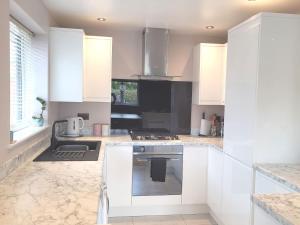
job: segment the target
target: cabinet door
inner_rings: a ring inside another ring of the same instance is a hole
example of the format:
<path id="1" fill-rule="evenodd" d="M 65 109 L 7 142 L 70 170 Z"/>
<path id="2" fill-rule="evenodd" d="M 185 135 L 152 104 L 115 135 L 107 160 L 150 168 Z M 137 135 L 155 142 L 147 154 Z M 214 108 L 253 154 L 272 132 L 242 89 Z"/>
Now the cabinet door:
<path id="1" fill-rule="evenodd" d="M 108 196 L 110 200 L 110 206 L 112 207 L 131 206 L 132 178 L 132 147 L 128 146 L 108 146 L 106 150 L 107 170 L 107 184 Z"/>
<path id="2" fill-rule="evenodd" d="M 208 147 L 190 146 L 184 146 L 183 167 L 183 187 L 182 200 L 182 204 L 206 204 L 206 193 L 207 165 L 207 157 Z"/>
<path id="3" fill-rule="evenodd" d="M 69 102 L 83 102 L 83 82 L 84 64 L 83 54 L 84 34 L 83 30 L 75 29 L 55 28 L 51 28 L 49 33 L 50 71 L 50 101 Z"/>
<path id="4" fill-rule="evenodd" d="M 259 48 L 260 26 L 259 24 L 247 24 L 230 32 L 228 39 L 228 56 L 226 82 L 226 107 L 225 118 L 224 151 L 231 156 L 252 167 L 254 141 L 256 137 L 255 128 L 257 101 L 257 97 L 256 93 L 257 87 L 257 83 Z"/>
<path id="5" fill-rule="evenodd" d="M 200 93 L 200 105 L 220 105 L 225 104 L 221 101 L 223 100 L 224 86 L 224 78 L 225 56 L 224 58 L 225 52 L 225 46 L 216 44 L 201 44 L 200 57 L 200 85 L 199 89 Z"/>
<path id="6" fill-rule="evenodd" d="M 223 153 L 213 148 L 210 148 L 208 154 L 208 172 L 207 183 L 207 201 L 208 205 L 215 216 L 217 216 L 220 220 L 221 216 L 221 212 L 222 194 L 222 188 L 223 166 Z"/>
<path id="7" fill-rule="evenodd" d="M 112 68 L 112 38 L 108 37 L 85 36 L 85 65 L 84 88 L 84 100 L 94 102 L 111 102 L 111 78 Z"/>
<path id="8" fill-rule="evenodd" d="M 253 225 L 280 225 L 280 223 L 279 223 L 275 220 L 268 214 L 262 210 L 262 209 L 257 206 L 254 206 L 254 220 Z"/>
<path id="9" fill-rule="evenodd" d="M 224 91 L 225 85 L 224 81 L 226 61 L 225 62 L 226 50 L 226 46 L 222 44 L 206 44 L 202 43 L 194 48 L 194 60 L 193 73 L 194 73 L 193 80 L 193 95 L 193 103 L 200 105 L 224 105 Z"/>
<path id="10" fill-rule="evenodd" d="M 222 199 L 222 216 L 221 220 L 223 224 L 230 225 L 249 225 L 250 223 L 251 202 L 252 178 L 252 168 L 248 167 L 236 160 L 224 154 L 223 184 Z"/>
<path id="11" fill-rule="evenodd" d="M 294 192 L 294 191 L 274 180 L 269 177 L 268 177 L 261 173 L 256 171 L 255 178 L 255 193 L 261 194 L 280 193 L 289 193 Z"/>

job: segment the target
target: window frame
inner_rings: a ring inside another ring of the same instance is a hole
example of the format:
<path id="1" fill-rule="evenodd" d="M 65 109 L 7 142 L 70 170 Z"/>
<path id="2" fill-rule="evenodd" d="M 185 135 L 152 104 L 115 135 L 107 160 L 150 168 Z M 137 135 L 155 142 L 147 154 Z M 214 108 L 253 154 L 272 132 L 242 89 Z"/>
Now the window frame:
<path id="1" fill-rule="evenodd" d="M 125 106 L 123 107 L 128 106 L 136 107 L 140 106 L 140 97 L 139 99 L 140 94 L 139 91 L 140 93 L 139 84 L 139 80 L 129 79 L 112 79 L 112 84 L 114 81 L 121 82 L 133 82 L 137 84 L 137 104 L 120 104 L 116 103 L 113 105 L 118 106 Z"/>
<path id="2" fill-rule="evenodd" d="M 35 34 L 29 29 L 16 19 L 12 16 L 10 14 L 9 27 L 9 32 L 10 50 L 11 48 L 11 40 L 12 42 L 11 35 L 11 24 L 13 24 L 24 32 L 28 34 L 28 36 L 30 39 L 30 47 L 29 45 L 30 52 L 25 54 L 30 55 L 24 57 L 29 57 L 29 65 L 24 65 L 23 66 L 22 61 L 19 66 L 22 68 L 16 68 L 16 70 L 18 70 L 22 71 L 28 66 L 30 67 L 29 73 L 29 76 L 32 76 L 33 71 L 33 63 L 32 59 L 33 55 L 32 50 L 32 39 L 34 38 Z M 28 115 L 30 114 L 29 109 L 27 113 L 26 108 L 21 110 L 22 115 L 22 120 L 15 124 L 12 124 L 12 120 L 10 118 L 10 130 L 14 132 L 16 132 L 26 128 L 30 127 L 30 118 L 32 118 Z M 23 105 L 26 104 L 30 103 L 28 96 L 26 96 L 28 90 L 25 85 L 24 91 L 23 88 L 22 90 L 22 107 L 24 107 Z M 26 75 L 22 72 L 21 76 L 22 83 L 26 84 L 30 78 L 26 78 Z M 10 51 L 10 71 L 11 73 L 11 49 Z M 10 112 L 12 108 L 12 104 L 11 99 L 10 101 Z M 11 77 L 12 75 L 10 74 L 10 88 L 11 86 Z M 10 92 L 10 100 L 11 98 L 11 93 L 12 95 L 11 90 Z M 21 61 L 23 57 L 19 56 Z M 20 55 L 24 54 L 25 53 L 20 53 Z M 20 43 L 22 47 L 22 42 L 20 42 Z M 34 101 L 32 98 L 32 102 Z M 24 115 L 25 118 L 23 118 Z M 16 58 L 18 57 L 17 55 Z"/>

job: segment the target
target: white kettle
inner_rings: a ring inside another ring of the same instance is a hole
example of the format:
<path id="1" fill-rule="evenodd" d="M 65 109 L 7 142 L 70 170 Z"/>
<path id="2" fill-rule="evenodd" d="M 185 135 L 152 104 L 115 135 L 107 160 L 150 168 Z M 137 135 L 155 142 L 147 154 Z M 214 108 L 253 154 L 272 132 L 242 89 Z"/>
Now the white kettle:
<path id="1" fill-rule="evenodd" d="M 83 129 L 84 125 L 84 121 L 82 117 L 74 117 L 72 118 L 68 118 L 67 121 L 67 135 L 70 136 L 80 136 L 80 130 Z M 81 125 L 80 127 L 80 123 L 81 121 Z"/>

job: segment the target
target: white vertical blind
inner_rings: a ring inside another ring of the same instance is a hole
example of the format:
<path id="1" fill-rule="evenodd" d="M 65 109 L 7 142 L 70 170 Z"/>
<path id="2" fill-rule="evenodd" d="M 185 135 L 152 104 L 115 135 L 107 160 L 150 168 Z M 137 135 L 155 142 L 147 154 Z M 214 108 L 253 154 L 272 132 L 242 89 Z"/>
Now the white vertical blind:
<path id="1" fill-rule="evenodd" d="M 33 37 L 32 33 L 16 21 L 12 19 L 10 22 L 10 122 L 11 130 L 16 131 L 21 129 L 29 125 L 30 119 L 32 115 L 33 96 L 32 79 L 32 51 L 31 42 Z"/>

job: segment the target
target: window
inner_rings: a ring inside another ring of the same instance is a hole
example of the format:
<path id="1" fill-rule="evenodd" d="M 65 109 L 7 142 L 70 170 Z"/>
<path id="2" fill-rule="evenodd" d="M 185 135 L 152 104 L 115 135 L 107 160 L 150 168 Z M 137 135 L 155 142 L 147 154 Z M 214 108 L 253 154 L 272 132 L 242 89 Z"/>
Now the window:
<path id="1" fill-rule="evenodd" d="M 32 33 L 16 21 L 12 19 L 10 22 L 10 126 L 12 131 L 16 131 L 28 126 L 32 115 L 33 96 L 32 95 L 32 65 L 31 42 L 33 37 Z"/>
<path id="2" fill-rule="evenodd" d="M 112 80 L 112 95 L 115 97 L 115 101 L 114 101 L 116 105 L 138 105 L 138 82 L 136 81 Z"/>

